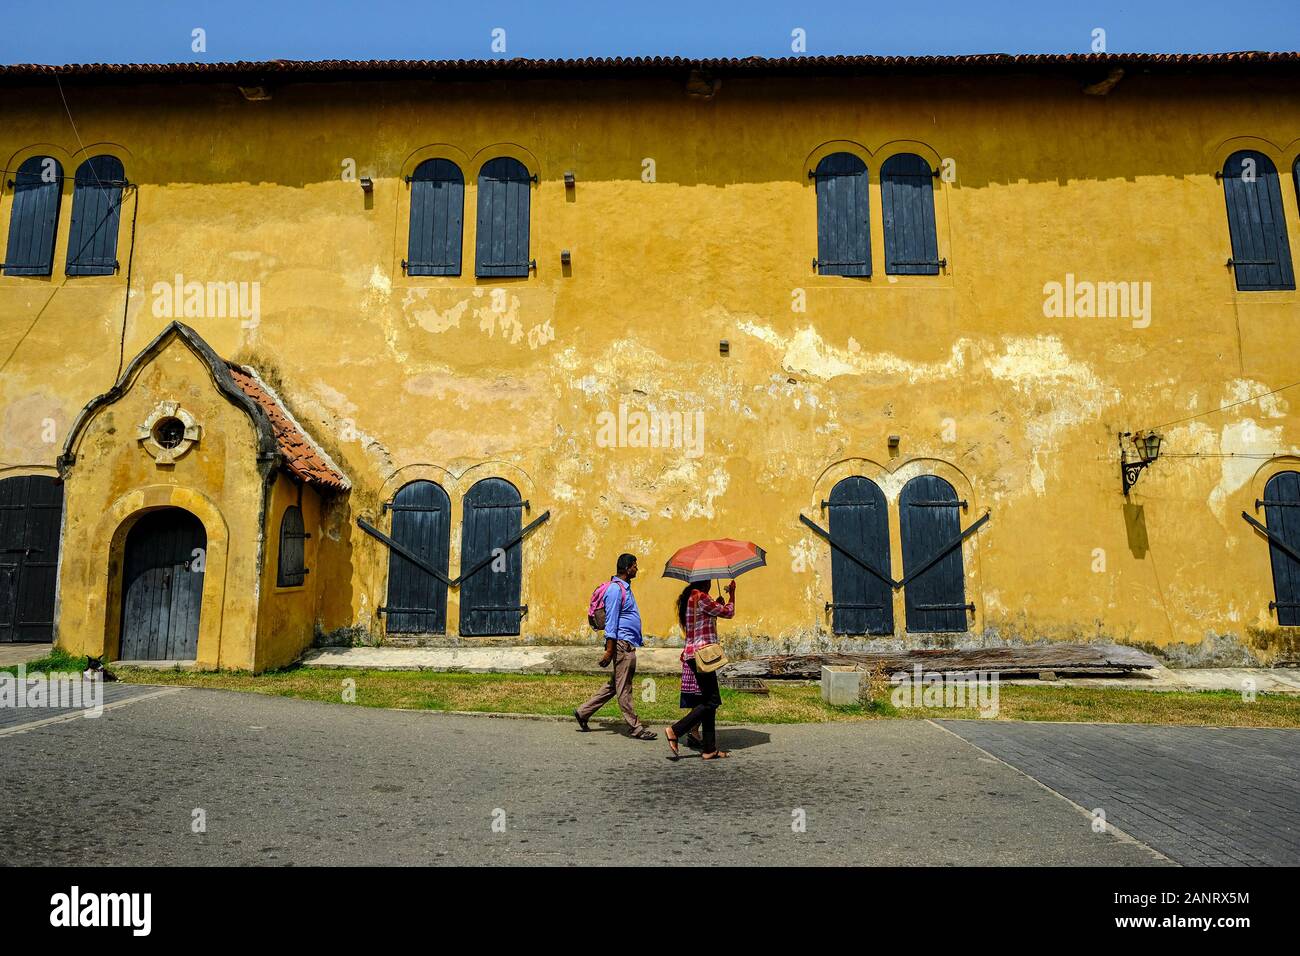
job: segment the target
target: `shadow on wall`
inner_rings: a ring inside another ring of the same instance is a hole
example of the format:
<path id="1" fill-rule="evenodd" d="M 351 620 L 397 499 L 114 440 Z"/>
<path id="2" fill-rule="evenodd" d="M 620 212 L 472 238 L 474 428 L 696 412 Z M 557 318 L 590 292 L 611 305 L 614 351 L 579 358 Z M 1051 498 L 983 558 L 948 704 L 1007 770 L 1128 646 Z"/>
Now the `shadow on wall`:
<path id="1" fill-rule="evenodd" d="M 484 130 L 518 122 L 519 115 L 550 117 L 539 124 L 536 146 L 546 156 L 570 155 L 580 117 L 604 108 L 613 116 L 637 116 L 635 148 L 582 159 L 585 182 L 640 179 L 643 157 L 675 157 L 683 153 L 683 111 L 692 116 L 701 142 L 730 120 L 739 129 L 760 109 L 780 129 L 790 151 L 719 148 L 711 161 L 659 164 L 658 181 L 687 186 L 802 180 L 800 163 L 819 144 L 867 124 L 906 135 L 937 128 L 947 132 L 935 146 L 945 157 L 956 148 L 962 187 L 1017 183 L 1209 175 L 1208 158 L 1194 149 L 1169 150 L 1133 141 L 1127 131 L 1144 128 L 1175 96 L 1185 104 L 1234 102 L 1233 131 L 1274 129 L 1273 98 L 1291 96 L 1292 77 L 1226 71 L 1192 76 L 1146 76 L 1132 70 L 1107 96 L 1086 96 L 1081 88 L 1097 78 L 1085 69 L 997 75 L 937 75 L 879 76 L 727 77 L 719 96 L 701 101 L 686 96 L 684 76 L 601 77 L 575 73 L 572 78 L 501 82 L 411 79 L 356 82 L 284 82 L 268 103 L 246 103 L 233 84 L 138 85 L 137 107 L 125 106 L 119 85 L 78 87 L 76 106 L 86 113 L 114 114 L 120 142 L 150 142 L 159 114 L 167 115 L 170 143 L 207 143 L 214 117 L 240 113 L 240 142 L 255 140 L 263 145 L 243 168 L 196 163 L 187 149 L 148 150 L 127 170 L 131 181 L 149 185 L 251 183 L 298 187 L 340 179 L 318 173 L 355 154 L 357 141 L 386 141 L 383 128 L 398 124 L 411 131 L 412 147 L 429 137 L 417 131 L 437 128 L 448 141 L 482 140 Z M 1003 157 L 978 156 L 980 126 L 1004 124 L 1012 112 L 1050 118 L 1025 121 L 1024 136 L 1046 138 L 1046 146 L 1030 157 L 1009 148 Z M 21 86 L 0 90 L 0 111 L 22 115 L 62 115 L 62 103 L 53 88 Z M 395 160 L 357 156 L 360 175 L 388 178 L 398 175 Z M 336 157 L 333 164 L 309 165 L 300 159 L 303 130 L 308 124 L 319 155 Z M 559 180 L 561 168 L 542 168 L 542 180 Z M 265 162 L 267 156 L 296 158 L 278 164 Z M 1081 137 L 1079 129 L 1113 131 Z M 864 143 L 874 152 L 885 142 Z"/>
<path id="2" fill-rule="evenodd" d="M 1144 506 L 1128 503 L 1123 506 L 1125 524 L 1129 549 L 1134 557 L 1139 560 L 1144 559 L 1149 549 L 1148 537 L 1145 522 Z"/>

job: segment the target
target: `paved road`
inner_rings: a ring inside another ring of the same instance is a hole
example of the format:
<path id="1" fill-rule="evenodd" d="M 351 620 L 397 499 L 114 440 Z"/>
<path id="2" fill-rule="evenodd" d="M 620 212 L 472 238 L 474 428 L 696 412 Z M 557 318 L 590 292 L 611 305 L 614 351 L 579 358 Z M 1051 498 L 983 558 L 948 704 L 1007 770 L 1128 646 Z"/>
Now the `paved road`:
<path id="1" fill-rule="evenodd" d="M 26 706 L 0 706 L 0 735 L 18 727 L 77 714 L 83 719 L 98 719 L 84 716 L 92 710 L 97 696 L 101 707 L 111 708 L 123 701 L 168 692 L 152 686 L 109 682 L 92 685 L 79 680 L 68 684 L 66 691 L 43 680 L 28 678 L 19 686 L 15 680 L 16 697 L 26 701 L 33 685 L 42 684 L 47 699 L 52 703 L 57 694 L 60 702 L 71 703 L 77 702 L 77 706 L 42 706 L 36 709 Z M 0 760 L 4 752 L 0 748 Z"/>
<path id="2" fill-rule="evenodd" d="M 215 691 L 187 689 L 109 709 L 95 721 L 77 718 L 0 736 L 0 843 L 10 864 L 410 864 L 671 863 L 703 861 L 743 864 L 1167 864 L 1151 849 L 1116 835 L 1094 833 L 1087 817 L 1067 801 L 935 725 L 915 721 L 725 729 L 722 737 L 735 756 L 716 765 L 692 758 L 670 763 L 663 740 L 643 744 L 606 730 L 580 735 L 572 724 L 387 711 Z M 206 811 L 206 834 L 190 832 L 195 809 Z M 505 832 L 493 832 L 495 810 L 504 811 Z M 793 831 L 798 809 L 806 819 L 806 832 Z"/>
<path id="3" fill-rule="evenodd" d="M 725 862 L 739 864 L 1170 864 L 1154 847 L 1183 862 L 1296 862 L 1295 835 L 1297 732 L 963 722 L 886 721 L 858 724 L 766 726 L 721 731 L 734 759 L 710 765 L 693 757 L 669 763 L 664 742 L 639 743 L 605 730 L 581 736 L 571 724 L 387 711 L 215 691 L 188 689 L 119 703 L 94 720 L 75 719 L 0 729 L 0 841 L 11 864 L 95 863 L 260 864 L 464 863 L 471 864 Z M 1138 836 L 1095 832 L 1087 815 L 1049 786 L 1085 806 L 1106 808 L 1110 821 Z M 1168 821 L 1186 811 L 1185 843 L 1140 821 L 1142 807 Z M 1075 783 L 1088 768 L 1122 766 L 1089 789 Z M 206 833 L 191 832 L 196 809 L 205 813 Z"/>
<path id="4" fill-rule="evenodd" d="M 1122 725 L 1075 725 L 967 720 L 941 722 L 944 726 L 1086 808 L 1104 810 L 1107 821 L 1184 865 L 1300 865 L 1300 730 Z"/>

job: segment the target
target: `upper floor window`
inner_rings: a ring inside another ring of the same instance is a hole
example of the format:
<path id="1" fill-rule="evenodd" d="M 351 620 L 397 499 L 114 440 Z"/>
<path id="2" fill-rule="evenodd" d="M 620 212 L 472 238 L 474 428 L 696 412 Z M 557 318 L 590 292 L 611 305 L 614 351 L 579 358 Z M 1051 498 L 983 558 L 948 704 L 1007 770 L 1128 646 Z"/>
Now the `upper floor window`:
<path id="1" fill-rule="evenodd" d="M 54 246 L 62 189 L 63 171 L 60 163 L 51 156 L 34 156 L 23 162 L 11 183 L 14 191 L 3 274 L 11 276 L 49 276 L 52 272 Z"/>
<path id="2" fill-rule="evenodd" d="M 497 157 L 485 163 L 479 175 L 478 184 L 476 237 L 476 275 L 482 277 L 527 276 L 531 265 L 529 249 L 530 200 L 530 175 L 522 162 L 510 157 Z"/>
<path id="3" fill-rule="evenodd" d="M 111 275 L 119 268 L 116 256 L 123 188 L 126 184 L 123 163 L 112 155 L 101 155 L 86 159 L 75 172 L 71 221 L 65 273 L 70 276 Z"/>
<path id="4" fill-rule="evenodd" d="M 452 276 L 461 275 L 463 223 L 464 179 L 460 168 L 450 160 L 439 158 L 425 160 L 417 166 L 409 180 L 411 187 L 408 259 L 404 264 L 408 275 L 429 275 Z"/>
<path id="5" fill-rule="evenodd" d="M 840 152 L 828 155 L 819 162 L 813 174 L 816 186 L 818 247 L 816 267 L 820 275 L 871 276 L 868 177 L 868 169 L 862 159 L 852 153 Z"/>
<path id="6" fill-rule="evenodd" d="M 1277 171 L 1271 160 L 1259 151 L 1243 150 L 1232 154 L 1225 162 L 1222 172 L 1232 250 L 1231 264 L 1234 270 L 1237 289 L 1241 291 L 1294 290 L 1295 284 Z"/>
<path id="7" fill-rule="evenodd" d="M 881 182 L 886 264 L 886 273 L 901 275 L 938 275 L 941 264 L 938 254 L 932 171 L 928 163 L 919 155 L 904 153 L 889 157 L 881 166 Z"/>
<path id="8" fill-rule="evenodd" d="M 277 568 L 277 587 L 295 587 L 303 584 L 307 570 L 305 566 L 305 540 L 311 536 L 305 533 L 301 509 L 297 506 L 289 506 L 285 511 L 281 522 L 280 539 Z"/>

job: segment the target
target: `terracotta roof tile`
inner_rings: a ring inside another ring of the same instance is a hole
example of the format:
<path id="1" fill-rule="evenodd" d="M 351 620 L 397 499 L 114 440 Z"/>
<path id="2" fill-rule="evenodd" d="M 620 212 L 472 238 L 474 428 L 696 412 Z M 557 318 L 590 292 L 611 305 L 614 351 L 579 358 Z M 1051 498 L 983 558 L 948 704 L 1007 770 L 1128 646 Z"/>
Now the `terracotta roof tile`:
<path id="1" fill-rule="evenodd" d="M 240 78 L 297 75 L 315 80 L 344 80 L 362 78 L 429 77 L 433 75 L 504 75 L 679 74 L 683 71 L 700 70 L 731 74 L 760 73 L 808 74 L 825 73 L 937 72 L 957 69 L 996 72 L 1018 72 L 1059 68 L 1116 67 L 1162 71 L 1213 68 L 1280 68 L 1292 73 L 1300 64 L 1300 52 L 1239 51 L 1218 53 L 990 54 L 931 56 L 827 56 L 714 58 L 700 59 L 677 57 L 594 57 L 571 59 L 514 58 L 455 60 L 289 60 L 139 64 L 14 64 L 0 67 L 0 81 L 11 83 L 44 76 L 145 80 L 164 77 L 234 81 Z"/>
<path id="2" fill-rule="evenodd" d="M 350 483 L 328 456 L 307 434 L 288 411 L 271 388 L 250 368 L 227 363 L 231 376 L 242 391 L 254 400 L 270 421 L 282 459 L 282 466 L 299 480 L 327 490 L 342 491 L 350 488 Z"/>

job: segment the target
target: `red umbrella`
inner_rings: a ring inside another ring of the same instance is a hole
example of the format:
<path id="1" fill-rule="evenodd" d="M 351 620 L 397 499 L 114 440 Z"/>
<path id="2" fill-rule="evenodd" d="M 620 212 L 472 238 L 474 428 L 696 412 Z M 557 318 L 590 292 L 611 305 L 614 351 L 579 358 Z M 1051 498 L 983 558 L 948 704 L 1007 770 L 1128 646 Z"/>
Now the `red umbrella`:
<path id="1" fill-rule="evenodd" d="M 701 541 L 679 550 L 667 561 L 663 576 L 682 580 L 687 582 L 713 579 L 734 578 L 753 568 L 765 566 L 766 560 L 765 551 L 752 542 L 724 538 Z"/>

